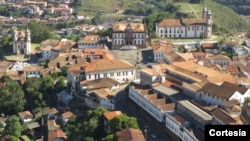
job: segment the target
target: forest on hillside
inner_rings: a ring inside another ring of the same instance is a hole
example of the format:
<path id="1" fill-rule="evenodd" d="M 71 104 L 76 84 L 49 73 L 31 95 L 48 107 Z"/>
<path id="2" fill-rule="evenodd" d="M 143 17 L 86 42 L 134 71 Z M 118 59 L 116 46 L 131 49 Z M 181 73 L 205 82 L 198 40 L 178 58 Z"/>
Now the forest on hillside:
<path id="1" fill-rule="evenodd" d="M 223 5 L 227 6 L 231 8 L 236 12 L 239 14 L 244 15 L 249 15 L 250 13 L 250 0 L 213 0 Z"/>

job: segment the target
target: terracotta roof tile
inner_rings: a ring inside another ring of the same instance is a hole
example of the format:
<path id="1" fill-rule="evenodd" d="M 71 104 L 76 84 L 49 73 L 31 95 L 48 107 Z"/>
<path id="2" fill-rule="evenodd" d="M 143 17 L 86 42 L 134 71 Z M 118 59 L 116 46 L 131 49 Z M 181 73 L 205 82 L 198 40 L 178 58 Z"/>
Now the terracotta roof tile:
<path id="1" fill-rule="evenodd" d="M 78 43 L 87 43 L 91 44 L 89 43 L 94 44 L 100 44 L 100 43 L 104 44 L 107 42 L 104 40 L 99 39 L 102 38 L 108 38 L 106 36 L 96 35 L 89 35 L 79 40 Z"/>
<path id="2" fill-rule="evenodd" d="M 48 119 L 47 122 L 48 131 L 52 131 L 56 130 L 60 128 L 60 124 L 59 126 L 54 119 Z"/>
<path id="3" fill-rule="evenodd" d="M 178 114 L 175 114 L 171 115 L 172 117 L 173 118 L 178 122 L 181 124 L 182 124 L 187 121 L 185 118 Z"/>
<path id="4" fill-rule="evenodd" d="M 64 119 L 68 119 L 72 117 L 74 114 L 72 112 L 68 111 L 64 113 L 63 112 L 62 116 Z"/>
<path id="5" fill-rule="evenodd" d="M 55 130 L 48 133 L 48 141 L 52 141 L 56 139 L 67 139 L 67 137 L 65 133 L 60 129 L 56 130 Z"/>
<path id="6" fill-rule="evenodd" d="M 104 71 L 109 70 L 129 69 L 135 68 L 134 67 L 134 66 L 128 62 L 127 61 L 119 60 L 100 60 L 98 61 L 89 63 L 86 67 L 85 70 L 85 72 Z"/>
<path id="7" fill-rule="evenodd" d="M 216 43 L 202 43 L 201 46 L 206 49 L 217 48 L 218 46 L 218 44 Z"/>
<path id="8" fill-rule="evenodd" d="M 172 51 L 173 49 L 173 44 L 160 42 L 161 41 L 157 41 L 153 42 L 151 46 L 152 46 L 153 52 L 163 52 L 163 53 Z"/>
<path id="9" fill-rule="evenodd" d="M 236 85 L 228 82 L 223 82 L 220 86 L 209 82 L 205 84 L 200 91 L 202 91 L 209 94 L 209 95 L 218 97 L 219 98 L 223 98 L 221 99 L 226 100 L 231 97 L 233 93 L 237 91 L 241 93 L 241 94 L 245 94 L 244 93 L 247 89 Z"/>
<path id="10" fill-rule="evenodd" d="M 113 25 L 113 31 L 116 32 L 124 32 L 126 28 L 128 23 L 126 22 L 119 22 L 121 23 L 117 23 Z M 131 27 L 133 32 L 145 32 L 145 29 L 144 24 L 140 23 L 131 23 Z"/>
<path id="11" fill-rule="evenodd" d="M 161 27 L 168 26 L 176 26 L 191 25 L 204 24 L 207 22 L 203 19 L 165 19 L 161 21 L 162 22 L 157 23 L 157 26 Z"/>
<path id="12" fill-rule="evenodd" d="M 123 113 L 120 111 L 107 111 L 109 112 L 104 112 L 103 114 L 104 116 L 108 121 L 112 119 L 117 116 L 121 115 Z"/>
<path id="13" fill-rule="evenodd" d="M 227 125 L 230 125 L 231 123 L 231 125 L 236 123 L 237 121 L 224 111 L 222 109 L 218 108 L 212 112 L 211 113 L 213 116 L 217 118 L 221 121 Z"/>
<path id="14" fill-rule="evenodd" d="M 93 93 L 102 98 L 114 98 L 115 94 L 108 88 L 100 88 L 102 89 L 97 89 L 92 91 Z"/>
<path id="15" fill-rule="evenodd" d="M 107 88 L 108 88 L 112 89 L 110 88 L 115 85 L 120 84 L 118 81 L 112 78 L 101 78 L 99 79 L 93 80 L 89 80 L 81 81 L 80 84 L 83 85 L 88 85 L 88 88 L 91 89 Z"/>
<path id="16" fill-rule="evenodd" d="M 33 116 L 30 111 L 22 111 L 24 112 L 19 112 L 18 114 L 20 118 L 24 119 L 29 118 L 33 118 Z"/>
<path id="17" fill-rule="evenodd" d="M 127 128 L 125 129 L 124 129 L 120 131 L 116 132 L 117 141 L 145 141 L 144 135 L 143 135 L 142 131 L 137 129 L 131 128 Z"/>

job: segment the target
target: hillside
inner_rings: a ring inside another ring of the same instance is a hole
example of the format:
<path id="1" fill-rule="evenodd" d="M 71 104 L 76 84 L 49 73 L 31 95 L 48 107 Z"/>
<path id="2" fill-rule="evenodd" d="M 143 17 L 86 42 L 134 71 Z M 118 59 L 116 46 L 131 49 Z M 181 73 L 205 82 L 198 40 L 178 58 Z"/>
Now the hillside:
<path id="1" fill-rule="evenodd" d="M 239 14 L 245 15 L 249 15 L 250 13 L 250 0 L 214 0 L 217 2 L 223 5 L 225 5 L 231 8 L 236 12 Z"/>
<path id="2" fill-rule="evenodd" d="M 77 11 L 86 15 L 91 16 L 95 15 L 97 13 L 110 13 L 114 12 L 114 9 L 125 9 L 129 6 L 127 5 L 132 5 L 136 3 L 140 2 L 140 0 L 78 0 L 81 1 L 81 7 L 80 5 L 77 9 Z"/>
<path id="3" fill-rule="evenodd" d="M 213 18 L 213 22 L 215 25 L 216 30 L 218 29 L 223 30 L 228 29 L 229 32 L 240 31 L 245 31 L 249 29 L 250 27 L 249 23 L 241 16 L 239 15 L 230 8 L 226 6 L 224 6 L 216 2 L 214 2 L 210 0 L 205 0 L 204 3 L 200 4 L 196 4 L 180 3 L 175 3 L 176 6 L 180 6 L 180 11 L 183 12 L 188 12 L 193 15 L 195 11 L 200 19 L 201 15 L 201 11 L 205 6 L 209 9 L 211 10 Z M 190 12 L 193 10 L 194 12 Z"/>
<path id="4" fill-rule="evenodd" d="M 214 26 L 214 31 L 226 32 L 243 31 L 250 29 L 250 26 L 244 18 L 239 15 L 230 8 L 226 6 L 224 6 L 216 2 L 209 0 L 204 0 L 204 2 L 200 4 L 190 4 L 182 2 L 182 3 L 177 2 L 173 3 L 175 6 L 179 7 L 178 10 L 182 13 L 187 13 L 190 17 L 194 17 L 201 18 L 201 11 L 205 6 L 211 10 L 213 18 Z M 143 5 L 137 4 L 142 1 L 140 0 L 79 0 L 77 1 L 81 1 L 81 6 L 78 6 L 76 10 L 80 13 L 82 13 L 87 16 L 93 16 L 97 14 L 98 13 L 102 13 L 102 15 L 107 15 L 107 14 L 115 16 L 122 16 L 120 15 L 111 14 L 114 13 L 114 9 L 121 9 L 125 10 L 131 8 L 136 12 L 139 13 L 144 10 L 146 14 L 143 14 L 144 16 L 161 11 L 165 12 L 170 8 L 166 7 L 166 2 L 170 3 L 177 0 L 158 0 L 157 4 L 154 0 L 143 0 L 145 4 Z M 153 9 L 159 7 L 161 4 L 162 8 L 157 10 Z M 128 13 L 133 16 L 133 10 L 132 13 Z M 219 1 L 224 1 L 222 0 L 216 0 Z M 172 13 L 168 11 L 170 14 Z M 159 6 L 156 5 L 158 4 Z M 137 11 L 140 10 L 139 12 Z"/>
<path id="5" fill-rule="evenodd" d="M 239 15 L 231 9 L 227 7 L 217 3 L 210 0 L 206 0 L 204 4 L 210 9 L 211 9 L 213 16 L 215 25 L 216 23 L 218 27 L 219 26 L 220 26 L 224 27 L 229 30 L 236 31 L 245 31 L 249 29 L 250 29 L 249 23 L 241 16 Z"/>

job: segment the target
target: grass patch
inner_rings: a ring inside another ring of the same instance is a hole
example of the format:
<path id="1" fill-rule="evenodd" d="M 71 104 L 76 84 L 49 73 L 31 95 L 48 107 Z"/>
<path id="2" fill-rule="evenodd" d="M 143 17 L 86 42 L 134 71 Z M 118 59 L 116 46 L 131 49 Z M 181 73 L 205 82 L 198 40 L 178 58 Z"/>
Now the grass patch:
<path id="1" fill-rule="evenodd" d="M 35 48 L 34 49 L 41 46 L 40 45 L 39 43 L 31 43 L 31 48 Z"/>
<path id="2" fill-rule="evenodd" d="M 178 2 L 174 3 L 175 6 L 179 6 L 180 7 L 180 11 L 183 12 L 187 12 L 191 11 L 190 6 L 189 8 L 188 3 Z"/>
<path id="3" fill-rule="evenodd" d="M 114 9 L 118 7 L 123 7 L 121 8 L 125 9 L 130 5 L 132 5 L 138 2 L 140 2 L 140 0 L 123 0 L 123 4 L 121 1 L 122 0 L 81 0 L 81 6 L 80 6 L 75 10 L 79 13 L 84 13 L 86 15 L 93 16 L 98 13 L 110 13 L 114 12 Z"/>

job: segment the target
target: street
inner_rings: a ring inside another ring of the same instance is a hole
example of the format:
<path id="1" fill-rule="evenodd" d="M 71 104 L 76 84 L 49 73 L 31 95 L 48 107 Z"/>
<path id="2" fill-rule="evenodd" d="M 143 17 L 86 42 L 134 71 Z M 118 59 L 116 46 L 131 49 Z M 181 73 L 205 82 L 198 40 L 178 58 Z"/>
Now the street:
<path id="1" fill-rule="evenodd" d="M 171 139 L 165 135 L 164 134 L 161 129 L 157 129 L 157 127 L 153 126 L 156 124 L 150 124 L 155 121 L 152 121 L 154 120 L 149 121 L 144 117 L 148 115 L 143 114 L 142 110 L 139 109 L 132 104 L 130 99 L 128 98 L 128 94 L 126 90 L 122 91 L 119 91 L 121 92 L 117 94 L 116 105 L 116 109 L 121 111 L 129 116 L 132 116 L 137 118 L 137 120 L 139 127 L 142 131 L 144 133 L 144 137 L 145 137 L 147 141 L 171 141 Z M 162 124 L 164 124 L 163 122 Z"/>

